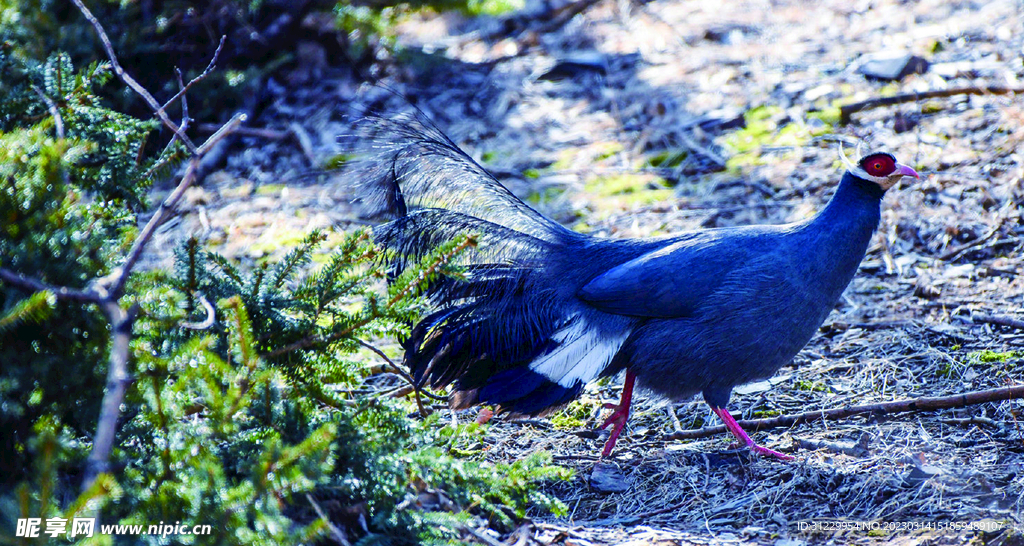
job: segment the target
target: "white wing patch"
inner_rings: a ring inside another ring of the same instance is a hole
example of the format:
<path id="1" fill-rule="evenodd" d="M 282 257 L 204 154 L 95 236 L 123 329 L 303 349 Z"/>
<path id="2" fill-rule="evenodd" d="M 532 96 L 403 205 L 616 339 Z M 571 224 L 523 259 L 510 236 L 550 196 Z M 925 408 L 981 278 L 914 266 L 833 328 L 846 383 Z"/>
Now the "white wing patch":
<path id="1" fill-rule="evenodd" d="M 580 381 L 586 383 L 598 377 L 609 364 L 630 333 L 628 329 L 609 337 L 592 328 L 581 318 L 577 315 L 565 326 L 553 334 L 552 339 L 560 344 L 555 349 L 538 357 L 530 364 L 529 368 L 563 387 L 571 387 Z"/>

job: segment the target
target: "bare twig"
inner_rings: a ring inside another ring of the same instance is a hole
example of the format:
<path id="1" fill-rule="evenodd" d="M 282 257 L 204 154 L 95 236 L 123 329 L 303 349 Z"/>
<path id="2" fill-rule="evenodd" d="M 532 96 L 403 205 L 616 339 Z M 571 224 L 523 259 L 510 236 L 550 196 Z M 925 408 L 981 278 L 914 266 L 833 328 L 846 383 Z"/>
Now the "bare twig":
<path id="1" fill-rule="evenodd" d="M 959 418 L 952 418 L 939 420 L 941 423 L 952 426 L 968 427 L 975 426 L 988 426 L 1000 430 L 1004 427 L 999 423 L 989 418 L 981 416 L 971 416 L 973 417 Z"/>
<path id="2" fill-rule="evenodd" d="M 186 131 L 191 119 L 189 115 L 187 97 L 183 92 L 187 88 L 183 82 L 182 74 L 179 68 L 175 68 L 176 77 L 179 85 L 179 94 L 181 97 L 182 119 L 181 128 L 182 132 Z"/>
<path id="3" fill-rule="evenodd" d="M 378 348 L 369 343 L 362 340 L 357 337 L 352 338 L 359 344 L 373 352 L 386 361 L 387 365 L 411 385 L 415 387 L 416 383 L 412 377 L 405 370 L 400 367 Z M 419 391 L 431 398 L 440 401 L 447 401 L 446 397 L 436 395 L 425 390 L 419 389 Z"/>
<path id="4" fill-rule="evenodd" d="M 289 126 L 289 131 L 294 137 L 305 157 L 312 167 L 316 168 L 319 164 L 313 151 L 312 140 L 307 131 L 297 122 L 292 122 Z"/>
<path id="5" fill-rule="evenodd" d="M 1004 222 L 1000 221 L 984 235 L 971 241 L 948 250 L 938 257 L 943 261 L 951 261 L 955 259 L 965 252 L 973 248 L 981 245 L 997 234 Z"/>
<path id="6" fill-rule="evenodd" d="M 180 86 L 179 92 L 166 102 L 160 108 L 161 111 L 165 110 L 179 98 L 184 98 L 185 94 L 193 85 L 206 78 L 212 71 L 226 42 L 226 35 L 221 37 L 219 44 L 207 66 L 202 73 L 191 80 L 186 84 Z M 181 82 L 181 76 L 179 71 L 178 76 Z"/>
<path id="7" fill-rule="evenodd" d="M 860 414 L 890 414 L 908 412 L 919 412 L 962 407 L 984 403 L 1024 398 L 1024 384 L 1015 386 L 992 389 L 942 397 L 928 397 L 823 410 L 810 411 L 794 415 L 785 415 L 773 418 L 739 421 L 740 426 L 749 431 L 759 431 L 822 420 L 837 420 Z M 664 440 L 694 439 L 707 437 L 727 432 L 726 426 L 717 426 L 673 433 L 663 436 Z"/>
<path id="8" fill-rule="evenodd" d="M 11 285 L 24 290 L 32 292 L 38 292 L 45 291 L 53 293 L 59 299 L 63 299 L 75 301 L 95 303 L 102 300 L 102 295 L 90 290 L 80 290 L 59 286 L 49 285 L 38 280 L 27 277 L 15 272 L 4 268 L 0 268 L 0 279 Z"/>
<path id="9" fill-rule="evenodd" d="M 182 119 L 180 127 L 181 133 L 186 133 L 191 120 L 188 111 L 187 99 L 185 95 L 181 95 L 182 115 Z M 174 133 L 172 137 L 168 142 L 161 153 L 160 157 L 167 157 L 178 137 L 178 133 Z M 185 86 L 181 72 L 178 68 L 175 68 L 176 77 L 179 85 L 179 89 L 183 89 Z M 141 154 L 144 147 L 140 147 L 140 154 Z"/>
<path id="10" fill-rule="evenodd" d="M 106 386 L 91 452 L 86 464 L 82 489 L 87 490 L 99 474 L 108 471 L 110 454 L 113 448 L 120 409 L 130 379 L 128 367 L 132 329 L 139 308 L 136 304 L 125 310 L 119 302 L 129 276 L 156 230 L 170 215 L 188 188 L 195 180 L 197 171 L 204 154 L 238 127 L 245 119 L 244 114 L 235 116 L 197 148 L 184 133 L 190 121 L 184 95 L 190 86 L 210 72 L 224 43 L 223 38 L 205 72 L 185 85 L 178 71 L 179 93 L 166 105 L 161 106 L 148 91 L 130 76 L 120 65 L 110 40 L 102 25 L 80 0 L 71 0 L 96 30 L 115 72 L 120 79 L 147 102 L 155 114 L 193 154 L 176 189 L 164 200 L 137 237 L 124 263 L 105 277 L 93 280 L 85 291 L 52 286 L 0 268 L 0 276 L 4 281 L 29 290 L 47 290 L 66 299 L 98 304 L 111 326 L 111 343 Z M 183 121 L 181 128 L 170 120 L 164 109 L 177 98 L 182 98 Z M 212 318 L 209 302 L 203 302 Z"/>
<path id="11" fill-rule="evenodd" d="M 369 349 L 385 360 L 391 368 L 397 372 L 408 384 L 406 388 L 411 389 L 414 393 L 417 406 L 419 413 L 423 418 L 430 414 L 423 403 L 421 396 L 421 392 L 426 394 L 436 399 L 445 400 L 421 389 L 407 372 L 398 367 L 390 358 L 379 349 L 368 343 L 358 338 L 353 337 L 359 344 Z M 394 394 L 393 397 L 405 396 L 402 394 Z"/>
<path id="12" fill-rule="evenodd" d="M 168 127 L 185 145 L 190 152 L 197 153 L 196 146 L 167 115 L 163 108 L 150 93 L 121 67 L 111 42 L 102 25 L 85 5 L 79 0 L 71 0 L 95 29 L 104 47 L 116 75 L 148 104 L 164 125 Z"/>
<path id="13" fill-rule="evenodd" d="M 984 323 L 997 325 L 1024 330 L 1024 321 L 1009 316 L 1001 315 L 993 315 L 981 313 L 974 313 L 971 316 L 973 322 L 978 323 Z"/>
<path id="14" fill-rule="evenodd" d="M 884 97 L 872 99 L 846 105 L 840 107 L 840 123 L 844 124 L 849 122 L 853 114 L 864 110 L 934 98 L 939 98 L 960 95 L 1004 95 L 1024 93 L 1024 88 L 1020 88 L 997 86 L 973 86 L 914 93 L 901 94 L 890 97 Z"/>
<path id="15" fill-rule="evenodd" d="M 328 518 L 323 510 L 311 495 L 307 493 L 306 497 L 320 518 L 324 521 L 331 533 L 332 538 L 340 544 L 344 546 L 349 546 L 350 542 L 346 538 L 344 533 Z"/>
<path id="16" fill-rule="evenodd" d="M 31 87 L 38 97 L 43 101 L 51 115 L 55 121 L 55 131 L 58 138 L 63 139 L 65 138 L 65 134 L 63 120 L 54 102 L 40 89 L 35 85 L 31 85 Z"/>
<path id="17" fill-rule="evenodd" d="M 186 191 L 195 180 L 195 174 L 202 156 L 214 145 L 229 134 L 245 120 L 245 115 L 236 115 L 197 149 L 196 154 L 189 162 L 185 172 L 175 190 L 163 201 L 158 209 L 143 228 L 123 264 L 110 275 L 99 281 L 110 285 L 109 292 L 115 297 L 119 297 L 122 293 L 128 277 L 157 228 L 167 220 Z"/>

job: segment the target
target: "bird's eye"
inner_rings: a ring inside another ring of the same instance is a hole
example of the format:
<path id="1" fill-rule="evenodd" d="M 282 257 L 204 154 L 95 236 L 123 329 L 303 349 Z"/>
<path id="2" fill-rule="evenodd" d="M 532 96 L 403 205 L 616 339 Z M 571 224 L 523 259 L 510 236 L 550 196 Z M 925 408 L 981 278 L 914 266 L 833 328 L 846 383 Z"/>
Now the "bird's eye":
<path id="1" fill-rule="evenodd" d="M 861 166 L 869 175 L 883 177 L 891 174 L 896 170 L 895 160 L 890 156 L 886 154 L 877 154 L 866 158 L 862 161 Z"/>

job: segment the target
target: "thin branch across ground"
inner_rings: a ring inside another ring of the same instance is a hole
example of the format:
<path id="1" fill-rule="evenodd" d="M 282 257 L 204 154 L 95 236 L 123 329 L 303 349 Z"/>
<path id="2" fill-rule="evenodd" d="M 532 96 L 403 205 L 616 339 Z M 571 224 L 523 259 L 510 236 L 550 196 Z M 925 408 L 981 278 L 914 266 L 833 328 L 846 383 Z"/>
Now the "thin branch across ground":
<path id="1" fill-rule="evenodd" d="M 839 420 L 857 415 L 868 414 L 880 415 L 910 412 L 924 412 L 963 407 L 984 403 L 1018 399 L 1024 399 L 1024 385 L 1013 386 L 939 397 L 927 397 L 822 410 L 809 411 L 794 415 L 785 415 L 773 418 L 739 421 L 740 426 L 747 430 L 760 431 L 797 425 L 822 420 Z M 677 440 L 709 437 L 727 432 L 726 426 L 716 426 L 694 430 L 673 432 L 664 436 L 664 440 Z"/>

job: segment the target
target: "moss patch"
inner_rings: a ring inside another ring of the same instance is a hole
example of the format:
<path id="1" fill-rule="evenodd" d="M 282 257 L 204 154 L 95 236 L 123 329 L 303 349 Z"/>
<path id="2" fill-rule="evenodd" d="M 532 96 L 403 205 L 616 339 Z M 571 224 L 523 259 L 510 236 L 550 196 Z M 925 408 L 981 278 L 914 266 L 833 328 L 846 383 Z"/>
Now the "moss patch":
<path id="1" fill-rule="evenodd" d="M 723 142 L 734 154 L 726 161 L 726 169 L 735 173 L 747 167 L 764 164 L 767 160 L 761 152 L 764 147 L 796 147 L 805 145 L 813 136 L 831 132 L 832 123 L 822 118 L 817 118 L 826 123 L 825 127 L 819 127 L 812 130 L 809 126 L 801 121 L 782 121 L 785 117 L 784 112 L 778 107 L 765 105 L 751 109 L 744 114 L 745 128 L 728 135 Z M 834 118 L 838 121 L 838 110 Z"/>
<path id="2" fill-rule="evenodd" d="M 973 352 L 968 355 L 969 359 L 981 363 L 1004 363 L 1011 359 L 1022 357 L 1024 357 L 1024 351 L 1014 351 L 998 352 L 990 350 L 982 350 L 984 351 Z"/>
<path id="3" fill-rule="evenodd" d="M 552 424 L 556 429 L 565 430 L 572 430 L 583 428 L 587 423 L 599 405 L 598 401 L 592 400 L 575 400 L 569 404 L 566 408 L 551 416 L 550 420 Z"/>

